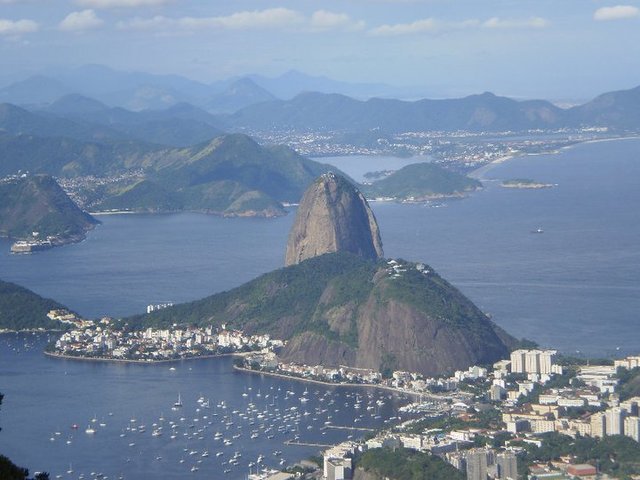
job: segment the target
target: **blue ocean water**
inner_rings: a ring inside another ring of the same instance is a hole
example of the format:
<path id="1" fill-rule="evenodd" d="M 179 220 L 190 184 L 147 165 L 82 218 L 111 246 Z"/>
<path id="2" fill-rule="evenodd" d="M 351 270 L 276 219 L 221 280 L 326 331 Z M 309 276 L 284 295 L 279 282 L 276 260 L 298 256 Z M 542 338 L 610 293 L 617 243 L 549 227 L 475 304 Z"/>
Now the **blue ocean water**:
<path id="1" fill-rule="evenodd" d="M 640 344 L 640 188 L 640 139 L 584 144 L 557 154 L 516 158 L 485 172 L 485 189 L 466 199 L 428 205 L 374 204 L 387 256 L 427 262 L 511 333 L 569 353 L 607 355 L 637 352 Z M 228 478 L 242 478 L 261 453 L 266 464 L 278 467 L 281 456 L 288 463 L 316 452 L 318 447 L 285 446 L 282 442 L 296 436 L 311 443 L 329 443 L 345 438 L 351 431 L 320 430 L 326 421 L 342 424 L 360 414 L 362 425 L 376 426 L 397 413 L 398 400 L 381 394 L 386 405 L 377 407 L 381 395 L 311 386 L 310 402 L 300 402 L 305 384 L 234 373 L 228 358 L 178 363 L 174 372 L 166 365 L 131 365 L 54 360 L 41 354 L 47 338 L 28 335 L 1 335 L 0 340 L 0 391 L 6 395 L 0 418 L 0 451 L 33 470 L 44 469 L 68 479 L 101 471 L 110 477 L 175 479 L 185 475 L 219 477 L 229 468 Z M 126 315 L 141 312 L 149 302 L 191 300 L 233 287 L 283 264 L 284 250 L 293 215 L 273 220 L 220 218 L 193 214 L 171 215 L 121 215 L 100 217 L 105 222 L 82 243 L 26 256 L 9 255 L 9 242 L 0 240 L 0 278 L 13 281 L 58 300 L 89 317 Z M 500 180 L 523 177 L 558 185 L 554 189 L 514 190 L 501 188 Z M 179 392 L 186 405 L 177 413 L 170 408 Z M 242 456 L 238 466 L 223 465 L 237 450 Z M 224 447 L 213 436 L 218 430 L 234 444 Z M 373 170 L 361 158 L 350 172 Z M 195 400 L 202 395 L 210 400 L 210 409 L 201 409 Z M 84 433 L 88 424 L 97 425 L 95 436 Z M 152 437 L 150 431 L 163 425 L 163 435 Z M 277 435 L 269 440 L 268 424 L 273 424 Z M 354 409 L 360 395 L 362 408 Z M 544 234 L 529 233 L 540 227 Z"/>
<path id="2" fill-rule="evenodd" d="M 44 335 L 0 334 L 0 390 L 5 396 L 0 417 L 0 452 L 32 471 L 49 471 L 52 478 L 89 479 L 100 473 L 106 478 L 175 480 L 182 477 L 243 479 L 257 468 L 281 468 L 317 454 L 323 445 L 339 443 L 352 435 L 361 437 L 366 431 L 327 428 L 327 423 L 337 427 L 353 425 L 359 428 L 380 428 L 397 415 L 398 406 L 408 402 L 387 392 L 364 389 L 329 387 L 233 371 L 231 357 L 204 359 L 152 365 L 68 360 L 45 357 L 41 352 L 48 340 Z M 179 394 L 183 407 L 173 409 Z M 310 445 L 286 444 L 287 440 Z M 235 455 L 237 464 L 228 463 Z M 86 433 L 90 426 L 96 433 Z"/>
<path id="3" fill-rule="evenodd" d="M 640 272 L 640 139 L 582 144 L 556 154 L 520 157 L 499 165 L 485 173 L 485 190 L 459 201 L 448 201 L 438 208 L 425 205 L 372 204 L 380 225 L 386 255 L 427 262 L 515 336 L 533 339 L 548 347 L 597 355 L 636 351 L 639 344 Z M 9 241 L 0 240 L 0 278 L 13 281 L 61 302 L 89 317 L 120 316 L 142 312 L 147 304 L 162 301 L 188 301 L 231 288 L 282 265 L 287 236 L 295 214 L 276 219 L 227 219 L 195 214 L 155 215 L 117 215 L 100 217 L 103 222 L 83 243 L 26 256 L 9 255 Z M 499 180 L 523 177 L 558 185 L 554 189 L 516 190 L 501 188 Z M 372 169 L 365 157 L 329 159 L 356 176 Z M 384 168 L 385 159 L 376 159 L 374 169 Z M 541 227 L 545 234 L 529 233 Z"/>

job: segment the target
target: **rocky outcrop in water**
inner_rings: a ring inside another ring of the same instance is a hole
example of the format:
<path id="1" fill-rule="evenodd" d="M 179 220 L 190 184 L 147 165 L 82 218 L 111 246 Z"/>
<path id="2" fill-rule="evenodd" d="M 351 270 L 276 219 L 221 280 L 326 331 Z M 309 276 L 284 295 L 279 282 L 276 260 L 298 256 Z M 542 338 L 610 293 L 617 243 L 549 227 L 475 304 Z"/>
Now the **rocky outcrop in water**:
<path id="1" fill-rule="evenodd" d="M 189 323 L 205 325 L 225 324 L 249 334 L 267 333 L 286 342 L 279 354 L 283 361 L 336 367 L 342 365 L 376 370 L 388 374 L 396 370 L 418 372 L 428 376 L 447 374 L 474 365 L 492 363 L 507 356 L 515 340 L 497 326 L 465 296 L 426 264 L 382 259 L 382 247 L 375 217 L 360 192 L 343 177 L 330 173 L 323 175 L 306 191 L 290 234 L 286 256 L 287 267 L 266 274 L 233 290 L 129 320 L 130 325 L 141 327 Z"/>
<path id="2" fill-rule="evenodd" d="M 318 178 L 306 191 L 298 209 L 295 221 L 290 233 L 286 252 L 285 265 L 293 265 L 310 258 L 328 253 L 343 251 L 352 253 L 365 258 L 376 259 L 383 256 L 382 244 L 376 219 L 363 195 L 349 182 L 342 176 L 332 173 L 327 173 Z"/>

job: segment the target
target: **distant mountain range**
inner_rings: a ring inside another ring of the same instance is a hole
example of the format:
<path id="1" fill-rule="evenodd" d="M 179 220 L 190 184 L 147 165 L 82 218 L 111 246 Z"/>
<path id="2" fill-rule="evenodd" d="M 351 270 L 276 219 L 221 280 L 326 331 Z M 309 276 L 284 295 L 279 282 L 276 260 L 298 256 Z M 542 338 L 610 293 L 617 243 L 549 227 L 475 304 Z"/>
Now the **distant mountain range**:
<path id="1" fill-rule="evenodd" d="M 222 134 L 222 130 L 217 126 L 220 121 L 212 115 L 189 104 L 178 104 L 163 110 L 152 110 L 141 112 L 134 112 L 118 107 L 109 107 L 96 100 L 76 94 L 67 94 L 44 108 L 30 111 L 18 106 L 5 103 L 0 105 L 0 130 L 14 135 L 27 134 L 42 137 L 64 137 L 84 141 L 93 141 L 106 143 L 136 141 L 165 146 L 184 147 L 203 142 Z"/>
<path id="2" fill-rule="evenodd" d="M 205 103 L 204 108 L 210 112 L 219 113 L 232 113 L 251 105 L 264 102 L 276 100 L 276 97 L 267 90 L 259 85 L 249 78 L 245 77 L 237 80 L 232 83 L 223 91 L 215 95 Z"/>
<path id="3" fill-rule="evenodd" d="M 520 131 L 534 129 L 573 128 L 584 126 L 607 127 L 618 130 L 632 130 L 640 128 L 640 88 L 606 93 L 580 106 L 564 109 L 544 100 L 519 101 L 487 93 L 452 99 L 406 101 L 392 98 L 394 88 L 376 84 L 352 84 L 292 71 L 275 78 L 251 75 L 206 84 L 178 76 L 121 72 L 97 65 L 90 65 L 67 71 L 52 71 L 15 82 L 0 89 L 0 101 L 23 107 L 30 111 L 85 123 L 82 127 L 59 124 L 57 129 L 96 139 L 126 137 L 170 146 L 188 146 L 211 138 L 224 130 L 254 129 L 265 130 L 284 129 L 365 132 L 376 128 L 387 133 L 434 130 L 499 131 Z M 403 92 L 396 90 L 396 98 Z"/>
<path id="4" fill-rule="evenodd" d="M 51 69 L 26 78 L 14 81 L 0 88 L 0 101 L 27 106 L 40 106 L 48 104 L 65 95 L 75 93 L 94 98 L 110 106 L 118 106 L 136 111 L 148 109 L 163 109 L 175 104 L 185 102 L 205 107 L 209 106 L 213 112 L 227 112 L 256 102 L 276 98 L 289 99 L 303 92 L 313 91 L 325 93 L 340 93 L 358 98 L 383 97 L 416 98 L 426 95 L 424 90 L 412 88 L 400 88 L 382 84 L 352 83 L 333 80 L 322 76 L 312 76 L 293 70 L 276 77 L 268 77 L 261 75 L 245 75 L 212 82 L 208 84 L 176 75 L 161 75 L 138 72 L 122 72 L 100 65 L 87 65 L 71 69 Z"/>
<path id="5" fill-rule="evenodd" d="M 518 101 L 488 93 L 473 95 L 459 99 L 406 101 L 375 98 L 364 101 L 338 94 L 303 93 L 290 100 L 279 100 L 251 105 L 237 112 L 225 120 L 230 127 L 260 130 L 284 130 L 365 131 L 376 129 L 391 133 L 414 131 L 521 131 L 535 129 L 573 128 L 588 126 L 607 127 L 618 130 L 635 130 L 640 128 L 640 86 L 630 90 L 606 93 L 583 105 L 564 110 L 547 101 L 541 100 Z"/>

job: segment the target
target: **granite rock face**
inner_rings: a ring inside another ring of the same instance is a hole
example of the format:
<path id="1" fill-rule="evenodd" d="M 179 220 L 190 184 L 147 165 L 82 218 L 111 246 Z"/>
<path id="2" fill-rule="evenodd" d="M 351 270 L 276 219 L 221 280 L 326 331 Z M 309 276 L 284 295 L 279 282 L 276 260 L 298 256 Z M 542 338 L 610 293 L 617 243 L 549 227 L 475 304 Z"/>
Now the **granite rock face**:
<path id="1" fill-rule="evenodd" d="M 299 206 L 294 224 L 290 232 L 286 252 L 285 265 L 290 266 L 307 259 L 328 253 L 339 252 L 348 252 L 369 259 L 382 258 L 383 252 L 379 229 L 375 217 L 363 195 L 343 177 L 332 173 L 327 173 L 318 178 L 306 191 Z"/>

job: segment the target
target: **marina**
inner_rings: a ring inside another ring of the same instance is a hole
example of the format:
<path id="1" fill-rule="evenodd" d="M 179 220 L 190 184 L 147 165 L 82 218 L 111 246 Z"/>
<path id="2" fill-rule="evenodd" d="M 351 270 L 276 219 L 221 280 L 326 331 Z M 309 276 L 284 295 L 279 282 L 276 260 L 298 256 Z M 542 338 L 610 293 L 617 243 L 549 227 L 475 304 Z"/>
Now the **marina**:
<path id="1" fill-rule="evenodd" d="M 220 478 L 239 479 L 266 468 L 286 468 L 344 440 L 359 438 L 368 432 L 411 417 L 398 410 L 411 399 L 385 391 L 339 388 L 234 371 L 229 357 L 153 365 L 100 362 L 80 362 L 43 356 L 42 351 L 48 340 L 47 335 L 5 334 L 0 337 L 0 360 L 7 366 L 9 358 L 28 367 L 29 372 L 19 373 L 13 382 L 2 387 L 6 400 L 3 406 L 1 445 L 2 451 L 40 471 L 50 471 L 51 478 L 66 479 L 100 478 L 117 479 L 152 477 L 167 480 L 188 475 L 195 478 Z M 33 397 L 50 397 L 49 408 L 36 411 L 20 408 Z M 80 393 L 70 399 L 65 393 L 72 383 Z M 357 428 L 346 427 L 355 419 Z"/>

